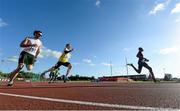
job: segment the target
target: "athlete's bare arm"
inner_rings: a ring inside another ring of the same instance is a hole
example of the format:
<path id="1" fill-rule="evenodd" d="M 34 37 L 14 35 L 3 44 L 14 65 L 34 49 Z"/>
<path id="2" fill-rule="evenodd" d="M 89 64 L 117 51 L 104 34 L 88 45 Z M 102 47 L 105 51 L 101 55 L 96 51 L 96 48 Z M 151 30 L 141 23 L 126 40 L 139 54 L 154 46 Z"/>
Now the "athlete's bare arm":
<path id="1" fill-rule="evenodd" d="M 66 54 L 72 52 L 74 50 L 73 47 L 70 51 L 64 50 L 65 55 Z"/>
<path id="2" fill-rule="evenodd" d="M 147 62 L 150 61 L 146 58 L 142 58 Z"/>
<path id="3" fill-rule="evenodd" d="M 143 60 L 147 62 L 150 61 L 146 58 L 144 58 L 143 54 L 139 52 L 138 52 L 137 56 L 135 57 L 137 57 L 141 60 Z"/>
<path id="4" fill-rule="evenodd" d="M 38 47 L 38 49 L 36 53 L 35 57 L 36 59 L 39 54 L 40 52 L 40 47 Z"/>
<path id="5" fill-rule="evenodd" d="M 29 42 L 28 37 L 27 37 L 21 42 L 20 47 L 29 47 L 30 41 Z"/>
<path id="6" fill-rule="evenodd" d="M 24 47 L 37 46 L 37 44 L 31 44 L 30 39 L 29 41 L 28 37 L 27 37 L 21 42 L 20 47 Z"/>

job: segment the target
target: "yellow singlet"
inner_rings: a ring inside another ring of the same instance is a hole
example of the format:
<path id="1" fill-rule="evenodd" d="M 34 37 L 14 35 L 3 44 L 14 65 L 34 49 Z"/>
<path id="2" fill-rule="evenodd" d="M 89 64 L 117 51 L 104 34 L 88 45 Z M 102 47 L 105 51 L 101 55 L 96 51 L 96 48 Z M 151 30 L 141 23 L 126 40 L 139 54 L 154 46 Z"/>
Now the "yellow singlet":
<path id="1" fill-rule="evenodd" d="M 64 63 L 67 62 L 68 62 L 68 58 L 67 54 L 64 53 L 60 56 L 59 61 Z"/>

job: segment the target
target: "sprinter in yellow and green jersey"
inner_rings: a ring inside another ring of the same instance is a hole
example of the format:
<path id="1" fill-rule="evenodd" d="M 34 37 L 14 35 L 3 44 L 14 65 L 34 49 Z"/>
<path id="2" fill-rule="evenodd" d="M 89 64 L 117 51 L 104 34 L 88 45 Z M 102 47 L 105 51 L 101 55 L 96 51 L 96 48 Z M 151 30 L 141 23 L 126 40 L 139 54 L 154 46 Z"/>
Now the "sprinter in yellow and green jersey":
<path id="1" fill-rule="evenodd" d="M 73 51 L 73 49 L 70 44 L 66 44 L 65 48 L 62 54 L 59 58 L 59 60 L 56 64 L 56 65 L 49 69 L 48 71 L 52 71 L 50 70 L 55 69 L 53 70 L 57 69 L 62 65 L 68 68 L 67 71 L 66 75 L 63 77 L 64 83 L 66 82 L 67 78 L 68 74 L 69 76 L 70 71 L 72 68 L 71 62 L 70 64 L 69 62 L 70 54 L 69 53 Z"/>

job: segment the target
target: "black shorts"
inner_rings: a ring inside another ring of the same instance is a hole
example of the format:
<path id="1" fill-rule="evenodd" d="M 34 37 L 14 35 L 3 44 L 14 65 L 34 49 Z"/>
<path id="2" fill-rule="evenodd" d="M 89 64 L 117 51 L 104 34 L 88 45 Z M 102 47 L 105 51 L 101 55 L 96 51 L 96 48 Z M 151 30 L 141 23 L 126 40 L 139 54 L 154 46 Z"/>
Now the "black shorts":
<path id="1" fill-rule="evenodd" d="M 55 70 L 56 69 L 58 68 L 62 65 L 66 67 L 68 67 L 69 64 L 70 66 L 70 63 L 68 62 L 62 63 L 64 62 L 58 61 L 55 66 Z"/>
<path id="2" fill-rule="evenodd" d="M 18 63 L 21 64 L 19 63 L 23 63 L 27 65 L 33 65 L 35 61 L 35 57 L 32 55 L 24 51 L 23 50 L 20 54 Z"/>

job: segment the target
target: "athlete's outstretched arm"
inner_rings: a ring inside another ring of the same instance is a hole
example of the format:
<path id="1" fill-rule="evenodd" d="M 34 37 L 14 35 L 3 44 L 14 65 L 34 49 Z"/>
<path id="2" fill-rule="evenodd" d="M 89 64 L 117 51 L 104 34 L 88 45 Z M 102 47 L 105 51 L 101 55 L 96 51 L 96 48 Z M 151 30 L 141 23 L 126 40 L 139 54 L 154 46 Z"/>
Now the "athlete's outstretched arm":
<path id="1" fill-rule="evenodd" d="M 143 58 L 144 60 L 148 62 L 149 60 L 147 58 Z"/>
<path id="2" fill-rule="evenodd" d="M 71 49 L 70 51 L 65 50 L 64 53 L 66 54 L 73 51 L 75 49 Z"/>

